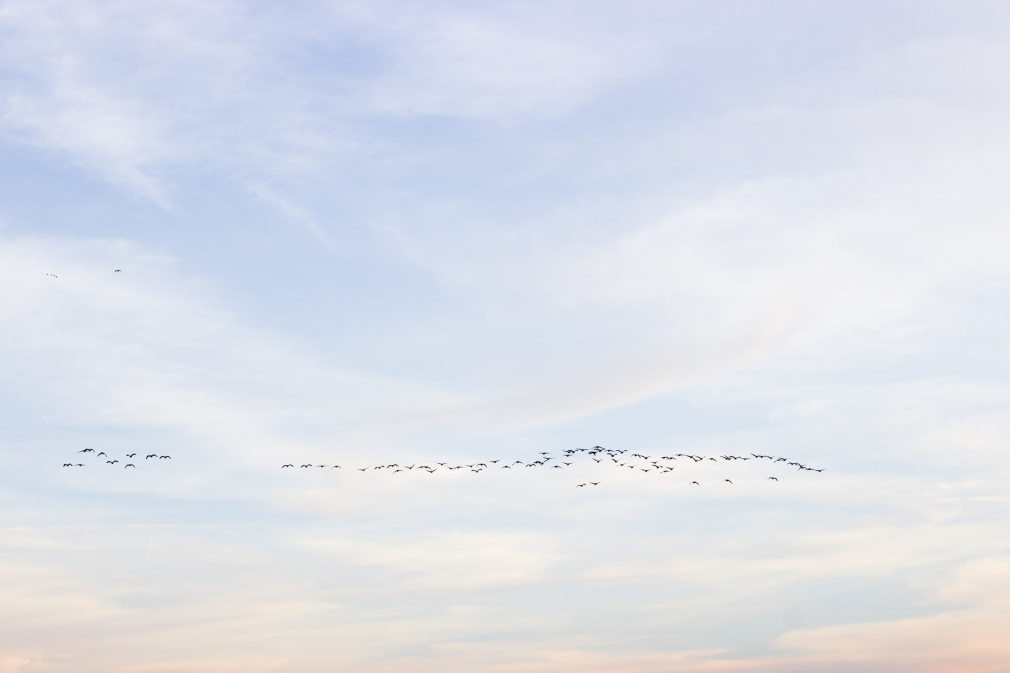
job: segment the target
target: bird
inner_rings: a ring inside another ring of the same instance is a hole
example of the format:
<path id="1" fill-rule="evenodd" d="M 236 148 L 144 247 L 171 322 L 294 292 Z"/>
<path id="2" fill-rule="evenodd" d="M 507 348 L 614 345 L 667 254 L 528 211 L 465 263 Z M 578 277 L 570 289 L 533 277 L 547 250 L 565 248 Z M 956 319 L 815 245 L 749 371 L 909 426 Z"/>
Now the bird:
<path id="1" fill-rule="evenodd" d="M 171 459 L 171 456 L 167 455 L 163 455 L 159 456 L 159 459 Z"/>
<path id="2" fill-rule="evenodd" d="M 79 453 L 88 452 L 94 452 L 94 449 L 89 448 L 85 448 L 84 450 L 78 451 Z"/>
<path id="3" fill-rule="evenodd" d="M 149 454 L 145 456 L 145 459 L 156 458 L 158 458 L 158 455 L 156 454 Z"/>
<path id="4" fill-rule="evenodd" d="M 108 465 L 109 464 L 114 464 L 120 462 L 117 460 L 109 460 L 111 461 L 106 461 Z"/>
<path id="5" fill-rule="evenodd" d="M 732 484 L 734 483 L 732 481 L 728 479 L 724 479 L 724 481 L 729 483 Z"/>
<path id="6" fill-rule="evenodd" d="M 600 482 L 590 482 L 591 484 L 595 486 L 595 485 L 599 485 Z"/>
<path id="7" fill-rule="evenodd" d="M 342 469 L 341 466 L 337 465 L 335 465 L 330 468 L 332 469 Z"/>
<path id="8" fill-rule="evenodd" d="M 282 469 L 285 468 L 290 467 L 294 467 L 294 465 L 292 464 L 284 464 L 283 466 L 282 464 Z"/>
<path id="9" fill-rule="evenodd" d="M 76 464 L 76 466 L 86 466 L 83 464 Z"/>
<path id="10" fill-rule="evenodd" d="M 132 454 L 125 454 L 128 455 L 126 456 L 131 458 L 136 456 L 138 454 L 134 453 L 130 453 Z"/>
<path id="11" fill-rule="evenodd" d="M 775 477 L 768 477 L 768 480 L 773 480 L 777 481 L 779 480 Z"/>
<path id="12" fill-rule="evenodd" d="M 96 454 L 96 457 L 105 455 L 106 456 L 108 455 L 104 452 L 98 452 L 100 453 Z"/>
<path id="13" fill-rule="evenodd" d="M 121 271 L 121 269 L 118 269 L 114 270 L 114 273 L 120 273 Z"/>
<path id="14" fill-rule="evenodd" d="M 700 485 L 697 481 L 694 481 L 690 482 L 690 484 L 696 485 Z"/>
<path id="15" fill-rule="evenodd" d="M 575 486 L 579 487 L 583 487 L 587 484 L 583 483 L 582 484 L 578 484 Z"/>
<path id="16" fill-rule="evenodd" d="M 64 463 L 63 466 L 65 467 L 69 466 L 73 466 L 73 464 L 71 463 Z"/>
<path id="17" fill-rule="evenodd" d="M 124 467 L 124 469 L 130 467 L 134 467 L 135 469 L 135 465 L 133 464 L 126 464 Z"/>

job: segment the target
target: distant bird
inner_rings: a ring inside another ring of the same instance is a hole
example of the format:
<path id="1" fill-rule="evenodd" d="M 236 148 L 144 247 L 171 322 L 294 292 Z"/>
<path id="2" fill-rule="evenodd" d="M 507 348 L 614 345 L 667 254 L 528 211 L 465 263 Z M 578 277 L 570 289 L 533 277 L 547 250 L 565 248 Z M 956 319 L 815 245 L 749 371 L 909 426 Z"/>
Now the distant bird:
<path id="1" fill-rule="evenodd" d="M 121 271 L 121 269 L 118 269 L 114 270 L 114 273 L 120 273 Z"/>
<path id="2" fill-rule="evenodd" d="M 106 456 L 108 455 L 104 452 L 98 452 L 100 453 L 96 454 L 96 457 L 105 455 Z"/>
<path id="3" fill-rule="evenodd" d="M 78 451 L 79 453 L 88 452 L 94 452 L 94 449 L 89 448 L 85 448 L 84 450 Z"/>
<path id="4" fill-rule="evenodd" d="M 733 482 L 731 480 L 727 479 L 723 480 L 728 483 L 733 484 Z"/>
<path id="5" fill-rule="evenodd" d="M 337 465 L 335 465 L 330 468 L 332 469 L 342 469 L 341 466 Z"/>
<path id="6" fill-rule="evenodd" d="M 600 482 L 590 482 L 591 484 L 595 486 L 595 485 L 599 485 Z"/>
<path id="7" fill-rule="evenodd" d="M 308 468 L 313 466 L 310 464 L 304 464 L 299 466 L 301 467 L 299 468 Z"/>
<path id="8" fill-rule="evenodd" d="M 76 464 L 76 466 L 86 466 L 83 464 Z"/>
<path id="9" fill-rule="evenodd" d="M 126 464 L 124 467 L 124 469 L 130 467 L 134 467 L 135 469 L 135 465 L 133 464 Z"/>
<path id="10" fill-rule="evenodd" d="M 64 463 L 63 466 L 65 467 L 69 466 L 73 466 L 73 464 L 71 463 Z"/>
<path id="11" fill-rule="evenodd" d="M 109 460 L 111 461 L 106 461 L 108 465 L 109 464 L 114 464 L 120 462 L 117 460 Z"/>
<path id="12" fill-rule="evenodd" d="M 284 464 L 283 466 L 282 464 L 282 469 L 285 468 L 290 467 L 294 467 L 294 465 L 292 464 Z"/>
<path id="13" fill-rule="evenodd" d="M 136 456 L 137 454 L 135 453 L 131 453 L 133 454 L 126 454 L 128 455 L 126 456 L 131 458 Z"/>
<path id="14" fill-rule="evenodd" d="M 156 454 L 149 454 L 145 456 L 145 459 L 156 458 L 158 458 L 158 455 Z"/>
<path id="15" fill-rule="evenodd" d="M 575 486 L 579 487 L 583 487 L 587 484 L 583 483 L 582 484 L 578 484 Z"/>
<path id="16" fill-rule="evenodd" d="M 775 477 L 768 477 L 768 480 L 773 480 L 777 481 L 779 480 Z"/>
<path id="17" fill-rule="evenodd" d="M 690 484 L 699 485 L 700 485 L 697 481 L 694 481 L 690 482 Z"/>
<path id="18" fill-rule="evenodd" d="M 171 456 L 167 455 L 163 455 L 159 456 L 159 459 L 171 459 Z"/>

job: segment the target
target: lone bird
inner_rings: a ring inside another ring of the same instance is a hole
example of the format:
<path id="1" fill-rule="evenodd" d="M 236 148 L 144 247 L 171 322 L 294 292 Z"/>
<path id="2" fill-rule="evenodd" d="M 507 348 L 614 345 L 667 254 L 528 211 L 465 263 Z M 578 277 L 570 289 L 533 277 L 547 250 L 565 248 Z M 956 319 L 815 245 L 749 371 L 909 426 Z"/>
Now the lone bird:
<path id="1" fill-rule="evenodd" d="M 690 482 L 690 484 L 696 485 L 700 485 L 697 481 L 694 481 Z"/>
<path id="2" fill-rule="evenodd" d="M 768 480 L 773 480 L 777 481 L 779 480 L 775 477 L 768 477 Z"/>
<path id="3" fill-rule="evenodd" d="M 120 273 L 121 271 L 121 269 L 118 269 L 114 270 L 114 273 Z"/>
<path id="4" fill-rule="evenodd" d="M 728 483 L 733 484 L 733 482 L 731 480 L 727 479 L 723 480 Z"/>

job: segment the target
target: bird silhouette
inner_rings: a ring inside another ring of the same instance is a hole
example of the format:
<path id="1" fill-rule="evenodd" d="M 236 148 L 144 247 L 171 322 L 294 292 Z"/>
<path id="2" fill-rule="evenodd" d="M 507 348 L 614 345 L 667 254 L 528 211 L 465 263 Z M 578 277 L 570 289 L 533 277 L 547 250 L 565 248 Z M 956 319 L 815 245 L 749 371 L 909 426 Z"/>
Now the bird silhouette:
<path id="1" fill-rule="evenodd" d="M 292 464 L 284 464 L 283 466 L 282 464 L 282 469 L 285 468 L 290 467 L 294 467 L 294 465 Z"/>
<path id="2" fill-rule="evenodd" d="M 128 458 L 129 457 L 132 458 L 136 456 L 138 454 L 134 453 L 130 453 L 132 454 L 126 454 Z"/>
<path id="3" fill-rule="evenodd" d="M 107 454 L 104 452 L 100 452 L 96 454 L 96 457 L 105 455 L 107 458 Z"/>
<path id="4" fill-rule="evenodd" d="M 156 454 L 149 454 L 145 456 L 145 459 L 156 458 L 158 458 L 158 455 Z"/>
<path id="5" fill-rule="evenodd" d="M 117 460 L 109 460 L 111 461 L 106 461 L 108 465 L 109 464 L 114 464 L 120 462 Z"/>
<path id="6" fill-rule="evenodd" d="M 167 455 L 163 455 L 159 456 L 159 459 L 171 459 L 171 456 Z"/>
<path id="7" fill-rule="evenodd" d="M 772 480 L 779 481 L 776 477 L 768 477 L 768 480 Z"/>
<path id="8" fill-rule="evenodd" d="M 126 464 L 124 467 L 124 469 L 130 467 L 137 467 L 133 464 Z"/>

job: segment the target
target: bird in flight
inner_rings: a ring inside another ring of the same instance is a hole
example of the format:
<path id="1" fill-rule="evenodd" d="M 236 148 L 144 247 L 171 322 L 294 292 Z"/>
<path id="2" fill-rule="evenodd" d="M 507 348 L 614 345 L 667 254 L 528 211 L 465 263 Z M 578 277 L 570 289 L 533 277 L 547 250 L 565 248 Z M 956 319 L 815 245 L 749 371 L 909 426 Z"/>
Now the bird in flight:
<path id="1" fill-rule="evenodd" d="M 699 482 L 695 481 L 693 481 L 689 483 L 695 485 L 700 485 Z"/>
<path id="2" fill-rule="evenodd" d="M 776 477 L 768 477 L 768 480 L 772 480 L 779 481 Z"/>
<path id="3" fill-rule="evenodd" d="M 294 467 L 294 465 L 292 464 L 284 464 L 283 466 L 282 464 L 282 469 L 285 468 L 290 467 Z"/>
<path id="4" fill-rule="evenodd" d="M 121 271 L 121 269 L 118 269 L 114 270 L 114 273 L 120 273 Z"/>
<path id="5" fill-rule="evenodd" d="M 156 458 L 158 458 L 158 455 L 156 454 L 150 454 L 145 456 L 145 459 Z"/>
<path id="6" fill-rule="evenodd" d="M 89 448 L 85 448 L 84 450 L 78 451 L 79 453 L 86 452 L 94 452 L 94 449 Z"/>
<path id="7" fill-rule="evenodd" d="M 114 464 L 120 462 L 117 460 L 109 460 L 111 461 L 106 461 L 108 465 L 109 464 Z"/>
<path id="8" fill-rule="evenodd" d="M 126 454 L 128 455 L 126 456 L 131 458 L 136 456 L 138 454 L 134 453 L 130 453 L 132 454 Z"/>
<path id="9" fill-rule="evenodd" d="M 583 487 L 587 484 L 583 483 L 582 484 L 578 484 L 575 486 L 579 487 Z"/>
<path id="10" fill-rule="evenodd" d="M 160 458 L 158 459 L 171 459 L 171 456 L 167 455 L 163 455 L 158 457 Z"/>
<path id="11" fill-rule="evenodd" d="M 73 466 L 73 464 L 71 463 L 64 463 L 63 466 L 65 467 L 69 466 Z"/>
<path id="12" fill-rule="evenodd" d="M 104 452 L 98 452 L 100 453 L 96 454 L 96 457 L 105 455 L 106 456 L 108 455 Z"/>
<path id="13" fill-rule="evenodd" d="M 727 479 L 723 480 L 728 483 L 733 484 L 733 482 L 731 480 Z"/>
<path id="14" fill-rule="evenodd" d="M 135 465 L 133 464 L 126 464 L 124 467 L 124 469 L 130 467 L 134 467 L 135 469 Z"/>
<path id="15" fill-rule="evenodd" d="M 595 486 L 595 485 L 599 485 L 600 482 L 590 482 L 591 484 Z"/>

